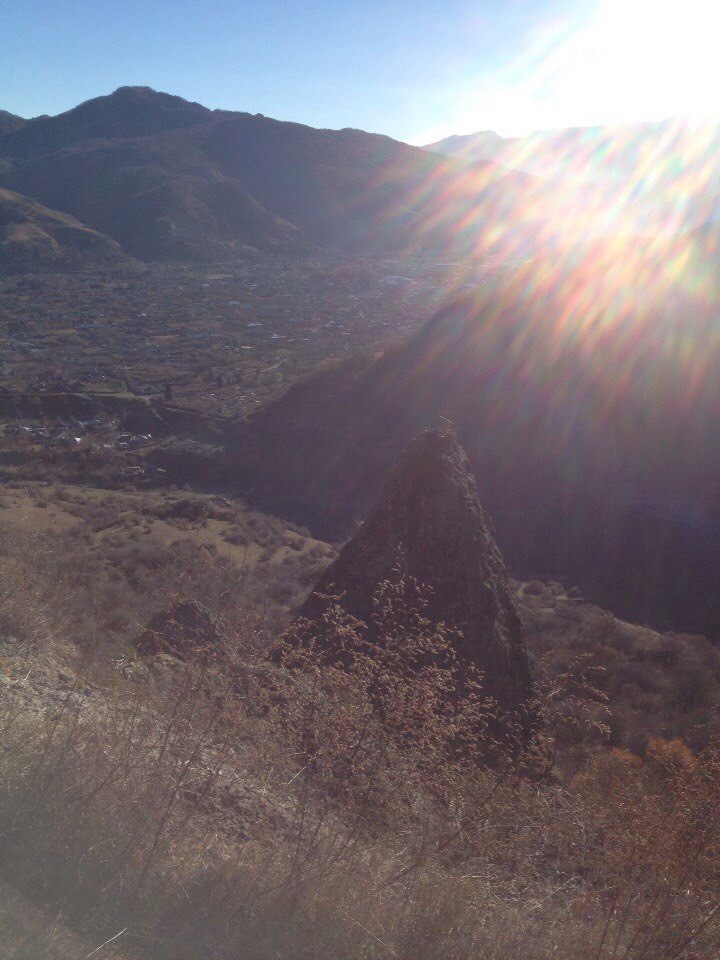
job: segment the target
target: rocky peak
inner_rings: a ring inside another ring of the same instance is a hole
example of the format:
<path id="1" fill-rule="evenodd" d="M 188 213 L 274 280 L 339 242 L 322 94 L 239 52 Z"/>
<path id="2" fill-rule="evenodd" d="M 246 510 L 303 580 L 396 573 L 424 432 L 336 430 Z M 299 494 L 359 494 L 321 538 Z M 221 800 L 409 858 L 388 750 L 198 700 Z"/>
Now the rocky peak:
<path id="1" fill-rule="evenodd" d="M 533 696 L 534 686 L 526 643 L 504 562 L 492 533 L 490 522 L 479 502 L 476 485 L 466 455 L 451 432 L 431 430 L 414 439 L 402 453 L 377 505 L 319 582 L 301 609 L 301 616 L 312 621 L 321 617 L 334 596 L 346 611 L 366 623 L 371 621 L 373 599 L 379 584 L 397 575 L 397 570 L 429 588 L 430 596 L 426 614 L 432 621 L 443 622 L 458 632 L 457 651 L 461 661 L 475 664 L 484 674 L 486 691 L 505 712 L 521 711 Z"/>

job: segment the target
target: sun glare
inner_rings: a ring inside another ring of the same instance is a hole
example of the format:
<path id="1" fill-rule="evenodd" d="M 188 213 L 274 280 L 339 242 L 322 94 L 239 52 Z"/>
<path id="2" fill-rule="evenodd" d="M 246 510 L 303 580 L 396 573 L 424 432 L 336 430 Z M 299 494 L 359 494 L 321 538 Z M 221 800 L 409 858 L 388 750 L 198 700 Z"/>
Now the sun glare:
<path id="1" fill-rule="evenodd" d="M 720 23 L 720 5 L 709 0 L 688 0 L 682 4 L 665 0 L 601 0 L 576 15 L 567 14 L 548 21 L 530 37 L 516 56 L 489 76 L 480 72 L 472 83 L 457 77 L 455 128 L 469 132 L 491 128 L 505 136 L 525 134 L 542 128 L 630 122 L 672 116 L 705 117 L 717 114 L 716 92 L 720 81 L 720 63 L 716 51 Z"/>

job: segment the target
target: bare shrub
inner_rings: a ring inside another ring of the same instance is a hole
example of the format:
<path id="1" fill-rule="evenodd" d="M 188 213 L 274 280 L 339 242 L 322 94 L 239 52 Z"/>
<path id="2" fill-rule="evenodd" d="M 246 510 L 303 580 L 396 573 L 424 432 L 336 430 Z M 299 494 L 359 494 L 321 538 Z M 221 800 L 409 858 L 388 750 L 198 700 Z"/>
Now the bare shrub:
<path id="1" fill-rule="evenodd" d="M 122 931 L 112 946 L 125 958 L 192 960 L 202 957 L 290 960 L 446 960 L 714 960 L 720 950 L 720 749 L 712 742 L 699 751 L 674 738 L 651 738 L 641 754 L 561 731 L 588 723 L 584 685 L 602 687 L 595 660 L 572 662 L 568 678 L 556 686 L 558 756 L 581 743 L 588 757 L 561 777 L 534 758 L 498 753 L 490 709 L 455 663 L 447 631 L 424 620 L 421 608 L 406 603 L 405 584 L 384 585 L 375 610 L 383 644 L 369 645 L 359 622 L 330 610 L 323 644 L 297 625 L 267 661 L 252 614 L 231 613 L 236 627 L 220 657 L 112 664 L 100 645 L 56 646 L 53 602 L 30 577 L 34 561 L 45 571 L 47 558 L 25 556 L 24 574 L 13 582 L 17 617 L 23 601 L 27 622 L 21 631 L 38 664 L 28 673 L 0 674 L 0 828 L 5 873 L 45 916 L 97 946 Z M 50 652 L 65 676 L 52 687 L 40 668 L 38 651 Z M 4 934 L 3 949 L 12 958 L 17 941 Z"/>

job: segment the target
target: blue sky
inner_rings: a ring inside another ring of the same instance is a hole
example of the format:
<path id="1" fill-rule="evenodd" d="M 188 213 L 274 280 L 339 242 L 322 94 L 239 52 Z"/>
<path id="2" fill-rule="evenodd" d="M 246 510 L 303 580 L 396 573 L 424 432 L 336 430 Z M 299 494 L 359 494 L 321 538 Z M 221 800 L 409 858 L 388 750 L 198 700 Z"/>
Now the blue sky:
<path id="1" fill-rule="evenodd" d="M 4 0 L 0 6 L 0 107 L 25 116 L 57 112 L 126 84 L 147 85 L 216 107 L 250 111 L 318 126 L 353 126 L 415 142 L 491 128 L 508 135 L 546 126 L 651 119 L 682 113 L 708 113 L 720 79 L 713 47 L 719 24 L 708 0 L 686 0 L 681 6 L 661 0 L 374 0 L 300 2 L 290 0 Z"/>

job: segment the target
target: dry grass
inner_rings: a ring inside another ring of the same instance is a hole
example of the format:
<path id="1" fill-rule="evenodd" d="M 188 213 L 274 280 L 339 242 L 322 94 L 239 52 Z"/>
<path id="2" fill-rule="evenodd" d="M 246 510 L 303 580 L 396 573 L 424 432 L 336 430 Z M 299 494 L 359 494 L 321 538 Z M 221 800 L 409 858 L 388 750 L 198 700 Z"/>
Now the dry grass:
<path id="1" fill-rule="evenodd" d="M 530 647 L 550 691 L 562 679 L 563 697 L 555 697 L 554 714 L 564 760 L 574 766 L 588 760 L 601 742 L 642 755 L 653 738 L 681 739 L 695 750 L 701 750 L 720 733 L 718 709 L 720 705 L 720 648 L 703 636 L 659 632 L 623 621 L 576 595 L 569 596 L 560 584 L 535 582 L 518 586 L 520 607 Z"/>
<path id="2" fill-rule="evenodd" d="M 3 957 L 26 958 L 34 941 L 50 956 L 67 957 L 67 944 L 88 944 L 87 954 L 109 940 L 96 956 L 140 960 L 195 960 L 199 957 L 258 960 L 517 960 L 714 960 L 719 951 L 720 754 L 714 744 L 695 752 L 680 741 L 654 738 L 640 755 L 594 742 L 585 761 L 560 781 L 526 759 L 488 763 L 482 712 L 443 710 L 436 696 L 454 682 L 451 662 L 419 671 L 417 687 L 400 665 L 418 648 L 437 654 L 446 638 L 404 613 L 396 597 L 384 609 L 393 644 L 384 665 L 369 662 L 357 642 L 357 626 L 335 615 L 326 625 L 352 663 L 342 669 L 306 644 L 292 642 L 275 665 L 262 658 L 254 615 L 237 617 L 232 639 L 220 658 L 150 665 L 108 661 L 99 642 L 72 644 L 72 598 L 59 571 L 48 584 L 49 558 L 28 554 L 7 558 L 2 569 L 4 624 L 0 772 L 0 829 L 3 875 L 13 886 L 2 897 L 0 935 Z M 20 930 L 17 903 L 46 921 L 43 930 Z"/>
<path id="3" fill-rule="evenodd" d="M 25 483 L 6 488 L 4 509 L 0 509 L 0 537 L 5 539 L 4 553 L 33 568 L 44 587 L 72 581 L 74 639 L 101 634 L 104 646 L 116 652 L 129 644 L 156 610 L 165 608 L 178 596 L 200 599 L 217 614 L 234 622 L 235 610 L 244 621 L 248 604 L 262 609 L 268 630 L 276 631 L 286 623 L 290 609 L 301 601 L 334 552 L 330 546 L 310 537 L 306 531 L 251 511 L 242 502 L 176 492 L 111 492 L 73 486 Z"/>

